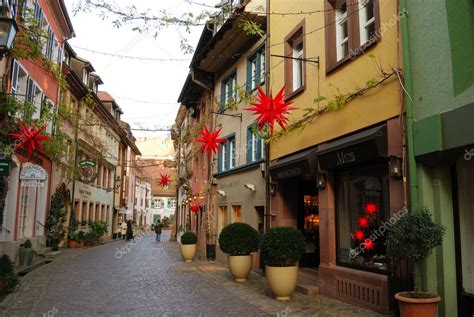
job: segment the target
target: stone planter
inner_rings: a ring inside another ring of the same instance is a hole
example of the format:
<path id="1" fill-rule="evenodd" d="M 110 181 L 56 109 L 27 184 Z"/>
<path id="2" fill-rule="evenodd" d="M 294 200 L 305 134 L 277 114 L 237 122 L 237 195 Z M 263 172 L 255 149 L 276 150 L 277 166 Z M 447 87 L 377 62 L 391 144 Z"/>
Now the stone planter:
<path id="1" fill-rule="evenodd" d="M 22 247 L 20 247 L 19 250 L 19 265 L 22 266 L 24 265 L 25 261 L 25 249 Z"/>
<path id="2" fill-rule="evenodd" d="M 438 295 L 429 293 L 421 292 L 417 293 L 422 297 L 414 297 L 414 292 L 400 292 L 394 295 L 397 300 L 398 300 L 400 309 L 400 317 L 416 317 L 420 316 L 427 317 L 437 317 L 437 307 L 441 299 Z"/>
<path id="3" fill-rule="evenodd" d="M 32 249 L 25 249 L 25 258 L 26 266 L 31 266 L 32 264 L 33 259 L 36 252 Z"/>
<path id="4" fill-rule="evenodd" d="M 183 258 L 185 262 L 192 262 L 193 258 L 194 257 L 196 253 L 197 245 L 195 244 L 185 245 L 181 244 L 180 247 L 180 251 Z"/>
<path id="5" fill-rule="evenodd" d="M 298 274 L 298 266 L 280 267 L 275 267 L 267 265 L 265 269 L 266 277 L 270 288 L 276 299 L 282 301 L 289 300 L 291 295 L 294 291 L 296 287 Z"/>
<path id="6" fill-rule="evenodd" d="M 236 282 L 245 282 L 249 275 L 252 268 L 252 255 L 246 255 L 232 256 L 228 255 L 228 262 L 229 268 Z"/>

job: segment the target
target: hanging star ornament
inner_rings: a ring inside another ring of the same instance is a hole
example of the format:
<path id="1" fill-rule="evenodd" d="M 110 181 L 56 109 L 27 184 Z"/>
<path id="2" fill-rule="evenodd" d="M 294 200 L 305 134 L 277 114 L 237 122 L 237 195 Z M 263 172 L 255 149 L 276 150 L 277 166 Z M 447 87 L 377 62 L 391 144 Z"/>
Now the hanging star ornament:
<path id="1" fill-rule="evenodd" d="M 196 142 L 202 143 L 200 150 L 202 152 L 206 152 L 206 151 L 211 155 L 217 151 L 221 151 L 221 149 L 219 145 L 219 143 L 224 143 L 228 140 L 221 138 L 218 137 L 221 130 L 221 128 L 218 129 L 211 133 L 206 126 L 205 128 L 198 132 L 201 134 L 201 137 L 194 138 Z"/>
<path id="2" fill-rule="evenodd" d="M 200 207 L 198 205 L 194 204 L 193 203 L 190 208 L 192 212 L 197 213 L 200 209 Z"/>
<path id="3" fill-rule="evenodd" d="M 291 110 L 298 109 L 293 107 L 288 107 L 294 102 L 284 102 L 285 97 L 284 94 L 285 86 L 283 86 L 274 99 L 271 91 L 268 97 L 259 85 L 258 90 L 257 102 L 252 104 L 253 107 L 243 109 L 246 110 L 253 111 L 257 116 L 256 123 L 259 130 L 263 128 L 268 124 L 270 131 L 270 138 L 273 134 L 274 126 L 276 121 L 284 131 L 288 121 L 287 116 Z"/>
<path id="4" fill-rule="evenodd" d="M 10 137 L 14 139 L 18 139 L 20 142 L 14 147 L 17 148 L 25 147 L 28 154 L 28 160 L 31 156 L 31 155 L 35 150 L 37 148 L 42 151 L 45 151 L 41 142 L 52 140 L 49 136 L 39 135 L 46 129 L 46 125 L 38 129 L 36 124 L 27 128 L 23 123 L 19 121 L 18 123 L 20 130 L 20 132 L 14 134 L 10 134 Z"/>
<path id="5" fill-rule="evenodd" d="M 170 175 L 166 174 L 161 174 L 160 172 L 160 178 L 159 183 L 162 187 L 169 186 L 170 182 Z"/>

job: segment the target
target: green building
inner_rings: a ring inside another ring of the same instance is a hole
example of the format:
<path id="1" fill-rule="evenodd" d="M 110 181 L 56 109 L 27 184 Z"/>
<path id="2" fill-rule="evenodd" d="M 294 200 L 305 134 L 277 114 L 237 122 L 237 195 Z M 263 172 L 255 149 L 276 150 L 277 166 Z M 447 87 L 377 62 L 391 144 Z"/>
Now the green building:
<path id="1" fill-rule="evenodd" d="M 410 166 L 410 186 L 412 209 L 423 206 L 428 207 L 433 215 L 434 220 L 448 229 L 442 246 L 435 249 L 423 265 L 423 279 L 417 282 L 419 288 L 439 294 L 443 300 L 439 308 L 439 316 L 474 316 L 474 2 L 470 0 L 456 0 L 412 1 L 400 0 L 401 10 L 407 9 L 408 14 L 401 19 L 403 42 L 403 49 L 406 89 L 412 100 L 406 97 Z"/>

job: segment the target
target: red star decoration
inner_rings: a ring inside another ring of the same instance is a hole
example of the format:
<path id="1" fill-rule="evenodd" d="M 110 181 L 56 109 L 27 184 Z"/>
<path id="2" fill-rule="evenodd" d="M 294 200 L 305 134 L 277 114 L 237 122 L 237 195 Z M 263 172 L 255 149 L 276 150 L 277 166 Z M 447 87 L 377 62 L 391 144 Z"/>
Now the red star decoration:
<path id="1" fill-rule="evenodd" d="M 354 235 L 357 240 L 362 241 L 364 238 L 364 234 L 361 230 L 357 230 L 359 231 L 356 231 Z"/>
<path id="2" fill-rule="evenodd" d="M 197 213 L 199 210 L 199 206 L 195 204 L 190 207 L 190 208 L 192 212 Z"/>
<path id="3" fill-rule="evenodd" d="M 359 227 L 367 227 L 368 225 L 368 219 L 365 217 L 361 217 L 358 219 Z"/>
<path id="4" fill-rule="evenodd" d="M 378 207 L 377 204 L 373 203 L 367 203 L 365 206 L 365 211 L 370 215 L 371 215 L 377 212 L 378 211 Z"/>
<path id="5" fill-rule="evenodd" d="M 243 109 L 245 110 L 254 111 L 258 116 L 256 120 L 258 129 L 262 129 L 268 122 L 270 129 L 270 136 L 272 136 L 275 122 L 276 121 L 281 127 L 284 131 L 288 121 L 287 116 L 291 110 L 298 109 L 293 107 L 289 107 L 293 102 L 284 102 L 284 94 L 285 86 L 283 86 L 274 99 L 271 92 L 268 97 L 259 85 L 258 88 L 259 93 L 257 97 L 257 102 L 252 104 L 253 107 Z"/>
<path id="6" fill-rule="evenodd" d="M 161 174 L 160 172 L 160 177 L 159 184 L 163 187 L 168 186 L 170 183 L 170 175 L 166 174 Z"/>
<path id="7" fill-rule="evenodd" d="M 41 143 L 43 141 L 49 141 L 52 139 L 48 136 L 40 135 L 46 128 L 46 125 L 38 129 L 36 125 L 30 127 L 26 127 L 22 122 L 18 122 L 20 129 L 20 133 L 10 134 L 10 137 L 14 139 L 18 139 L 22 142 L 16 145 L 16 148 L 26 147 L 28 155 L 28 160 L 31 155 L 35 150 L 37 148 L 42 151 L 45 151 Z"/>
<path id="8" fill-rule="evenodd" d="M 374 248 L 374 244 L 372 240 L 368 239 L 365 240 L 365 245 L 367 250 L 370 250 Z"/>
<path id="9" fill-rule="evenodd" d="M 195 139 L 196 142 L 202 143 L 200 150 L 201 152 L 205 152 L 206 151 L 211 155 L 217 151 L 217 150 L 221 151 L 221 149 L 219 145 L 219 143 L 224 143 L 228 140 L 221 138 L 217 137 L 222 129 L 220 128 L 211 133 L 207 128 L 208 127 L 204 127 L 204 129 L 200 131 L 201 137 Z"/>

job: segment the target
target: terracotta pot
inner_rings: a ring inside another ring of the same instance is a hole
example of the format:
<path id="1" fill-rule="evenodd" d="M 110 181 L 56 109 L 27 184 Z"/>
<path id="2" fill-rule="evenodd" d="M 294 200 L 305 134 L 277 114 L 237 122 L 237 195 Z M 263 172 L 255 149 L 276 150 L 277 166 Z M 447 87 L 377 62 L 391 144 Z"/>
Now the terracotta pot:
<path id="1" fill-rule="evenodd" d="M 69 248 L 73 249 L 77 248 L 77 240 L 69 240 Z"/>
<path id="2" fill-rule="evenodd" d="M 397 300 L 398 300 L 400 309 L 400 317 L 437 317 L 437 307 L 441 299 L 438 295 L 429 293 L 421 292 L 417 293 L 430 297 L 426 298 L 414 298 L 413 296 L 409 296 L 415 292 L 400 292 L 394 295 Z"/>
<path id="3" fill-rule="evenodd" d="M 245 282 L 249 275 L 252 268 L 252 255 L 248 255 L 230 256 L 229 254 L 228 259 L 229 268 L 236 282 Z"/>
<path id="4" fill-rule="evenodd" d="M 186 245 L 181 244 L 180 247 L 180 251 L 183 258 L 185 262 L 192 262 L 192 260 L 195 255 L 197 246 L 196 244 Z"/>
<path id="5" fill-rule="evenodd" d="M 294 291 L 296 287 L 298 274 L 298 266 L 282 267 L 275 267 L 267 265 L 265 269 L 268 284 L 274 295 L 276 299 L 282 301 L 289 300 L 291 295 Z"/>

